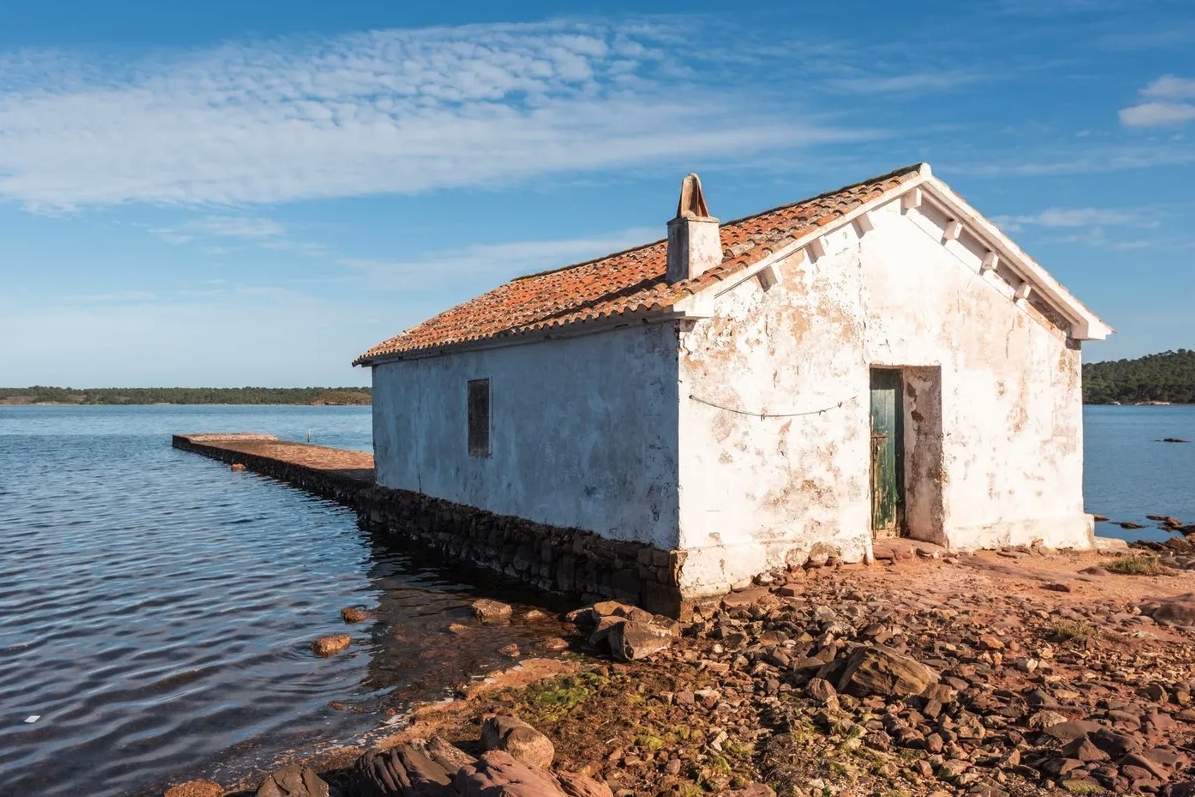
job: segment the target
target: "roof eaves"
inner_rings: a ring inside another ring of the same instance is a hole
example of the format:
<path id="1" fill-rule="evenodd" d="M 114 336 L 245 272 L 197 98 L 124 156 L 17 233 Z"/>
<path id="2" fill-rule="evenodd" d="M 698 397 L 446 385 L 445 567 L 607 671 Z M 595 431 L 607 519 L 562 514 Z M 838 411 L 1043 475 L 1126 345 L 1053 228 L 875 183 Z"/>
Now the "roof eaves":
<path id="1" fill-rule="evenodd" d="M 524 341 L 516 339 L 538 340 L 559 331 L 580 331 L 589 326 L 597 328 L 606 326 L 610 321 L 637 320 L 649 321 L 664 320 L 677 314 L 675 301 L 655 302 L 650 305 L 641 304 L 619 310 L 598 311 L 594 314 L 572 319 L 537 323 L 488 335 L 475 335 L 426 346 L 365 354 L 353 361 L 353 365 L 373 365 L 405 359 L 417 359 L 454 353 L 473 348 L 487 348 L 518 344 Z"/>
<path id="2" fill-rule="evenodd" d="M 1075 324 L 1070 335 L 1077 340 L 1102 340 L 1116 331 L 1066 289 L 1043 267 L 1024 251 L 1008 236 L 939 179 L 934 178 L 926 181 L 925 187 L 930 190 L 935 200 L 947 209 L 965 218 L 967 222 L 982 232 L 988 243 L 994 245 L 1000 256 L 1010 262 L 1014 269 L 1024 272 L 1024 277 L 1031 277 L 1035 287 L 1048 297 Z"/>

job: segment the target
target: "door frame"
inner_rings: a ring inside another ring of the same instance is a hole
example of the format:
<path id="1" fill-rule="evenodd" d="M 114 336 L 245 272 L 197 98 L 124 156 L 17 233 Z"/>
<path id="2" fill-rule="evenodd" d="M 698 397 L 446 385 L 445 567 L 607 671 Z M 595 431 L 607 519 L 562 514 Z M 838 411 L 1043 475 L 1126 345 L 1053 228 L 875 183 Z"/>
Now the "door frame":
<path id="1" fill-rule="evenodd" d="M 869 521 L 872 539 L 908 536 L 905 520 L 906 489 L 904 467 L 905 452 L 904 395 L 904 373 L 900 367 L 882 366 L 870 366 L 869 371 L 868 456 L 869 474 Z M 878 437 L 875 433 L 875 394 L 876 390 L 891 390 L 894 398 L 892 435 L 886 437 L 893 454 L 893 475 L 894 511 L 893 526 L 877 528 L 877 494 L 876 441 Z"/>

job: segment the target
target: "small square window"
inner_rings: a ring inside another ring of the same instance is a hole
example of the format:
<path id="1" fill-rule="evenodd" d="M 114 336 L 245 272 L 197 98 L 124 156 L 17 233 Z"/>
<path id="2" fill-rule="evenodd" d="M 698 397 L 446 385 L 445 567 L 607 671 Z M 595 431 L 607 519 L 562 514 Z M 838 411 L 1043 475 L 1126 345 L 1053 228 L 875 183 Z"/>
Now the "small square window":
<path id="1" fill-rule="evenodd" d="M 477 457 L 489 457 L 491 453 L 490 444 L 490 379 L 485 379 L 469 380 L 467 397 L 468 413 L 468 443 L 469 455 Z"/>

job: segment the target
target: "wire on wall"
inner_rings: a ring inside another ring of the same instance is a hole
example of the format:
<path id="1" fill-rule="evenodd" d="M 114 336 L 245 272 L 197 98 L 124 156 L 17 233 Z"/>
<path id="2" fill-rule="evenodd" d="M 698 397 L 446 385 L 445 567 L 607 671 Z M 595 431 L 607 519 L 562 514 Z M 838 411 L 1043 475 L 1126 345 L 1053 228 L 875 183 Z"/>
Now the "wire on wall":
<path id="1" fill-rule="evenodd" d="M 757 417 L 761 419 L 772 418 L 785 418 L 818 415 L 843 407 L 847 403 L 854 402 L 859 396 L 853 396 L 838 403 L 821 409 L 803 412 L 781 413 L 769 413 L 745 410 L 721 405 L 690 394 L 689 399 L 719 409 L 741 415 Z"/>

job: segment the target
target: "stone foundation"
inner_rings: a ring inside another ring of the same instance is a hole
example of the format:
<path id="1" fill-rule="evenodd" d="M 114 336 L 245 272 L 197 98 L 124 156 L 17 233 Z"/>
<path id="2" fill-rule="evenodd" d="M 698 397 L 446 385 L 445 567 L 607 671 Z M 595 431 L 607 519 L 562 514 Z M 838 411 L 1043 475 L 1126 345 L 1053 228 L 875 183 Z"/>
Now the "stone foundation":
<path id="1" fill-rule="evenodd" d="M 538 524 L 518 517 L 496 515 L 486 511 L 411 492 L 375 487 L 361 493 L 358 510 L 367 525 L 419 541 L 451 558 L 494 569 L 544 590 L 576 595 L 584 600 L 611 599 L 634 603 L 650 611 L 675 617 L 682 613 L 678 577 L 684 553 L 668 552 L 640 543 L 608 540 L 590 532 Z"/>
<path id="2" fill-rule="evenodd" d="M 172 446 L 260 473 L 355 509 L 365 525 L 435 550 L 447 558 L 496 570 L 538 589 L 577 597 L 580 601 L 614 599 L 638 605 L 652 612 L 678 618 L 687 608 L 681 598 L 679 579 L 685 553 L 663 550 L 641 543 L 608 540 L 588 531 L 544 525 L 516 517 L 500 515 L 416 493 L 375 486 L 371 470 L 316 466 L 325 451 L 329 461 L 350 452 L 280 441 L 264 436 L 210 435 L 176 435 Z M 297 462 L 294 452 L 301 452 L 304 463 Z"/>

